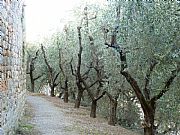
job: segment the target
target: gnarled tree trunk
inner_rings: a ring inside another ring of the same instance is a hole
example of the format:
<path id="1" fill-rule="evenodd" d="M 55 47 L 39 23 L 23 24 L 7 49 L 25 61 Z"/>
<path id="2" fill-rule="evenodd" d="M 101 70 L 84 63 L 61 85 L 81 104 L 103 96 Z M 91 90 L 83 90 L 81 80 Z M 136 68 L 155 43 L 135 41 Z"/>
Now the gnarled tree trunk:
<path id="1" fill-rule="evenodd" d="M 81 99 L 82 99 L 84 90 L 78 90 L 78 93 L 75 101 L 75 105 L 74 108 L 79 108 L 80 107 Z"/>
<path id="2" fill-rule="evenodd" d="M 92 100 L 91 107 L 90 117 L 95 118 L 96 118 L 96 112 L 97 104 L 97 100 Z"/>
<path id="3" fill-rule="evenodd" d="M 82 77 L 81 72 L 82 56 L 83 47 L 82 46 L 82 42 L 81 31 L 81 27 L 77 27 L 78 33 L 79 45 L 78 60 L 77 66 L 76 68 L 76 72 L 74 73 L 73 67 L 71 62 L 73 61 L 70 62 L 72 74 L 73 75 L 76 77 L 76 84 L 78 89 L 78 93 L 75 101 L 75 106 L 73 107 L 78 108 L 80 107 L 81 100 L 83 96 L 84 89 L 82 85 L 81 78 Z"/>
<path id="4" fill-rule="evenodd" d="M 35 84 L 33 74 L 33 70 L 31 70 L 31 64 L 30 66 L 30 75 L 31 87 L 31 92 L 35 93 L 34 92 L 34 90 Z"/>
<path id="5" fill-rule="evenodd" d="M 68 94 L 69 96 L 68 91 L 68 81 L 66 77 L 65 83 L 64 94 L 64 102 L 67 103 L 68 103 Z"/>
<path id="6" fill-rule="evenodd" d="M 117 115 L 116 117 L 117 111 L 117 100 L 110 100 L 110 114 L 108 124 L 111 125 L 115 126 L 115 125 L 117 122 Z"/>
<path id="7" fill-rule="evenodd" d="M 55 87 L 58 86 L 59 83 L 56 83 L 56 81 L 60 73 L 57 73 L 57 75 L 51 66 L 48 62 L 45 51 L 43 45 L 41 45 L 41 48 L 43 55 L 45 63 L 48 68 L 48 82 L 50 86 L 51 92 L 50 93 L 53 98 L 55 95 Z"/>
<path id="8" fill-rule="evenodd" d="M 144 112 L 144 122 L 142 126 L 143 126 L 144 130 L 144 135 L 155 135 L 155 128 L 154 124 L 155 112 L 155 105 L 156 103 L 152 101 L 150 101 L 148 105 L 148 109 L 147 107 L 146 110 Z"/>
<path id="9" fill-rule="evenodd" d="M 50 86 L 51 92 L 50 93 L 51 97 L 54 97 L 55 96 L 54 87 L 52 86 Z"/>
<path id="10" fill-rule="evenodd" d="M 108 124 L 111 125 L 115 126 L 115 125 L 117 122 L 117 115 L 116 117 L 117 111 L 117 104 L 118 104 L 117 100 L 119 96 L 119 95 L 120 94 L 116 95 L 115 99 L 109 92 L 106 92 L 106 94 L 108 97 L 110 101 L 110 112 Z"/>

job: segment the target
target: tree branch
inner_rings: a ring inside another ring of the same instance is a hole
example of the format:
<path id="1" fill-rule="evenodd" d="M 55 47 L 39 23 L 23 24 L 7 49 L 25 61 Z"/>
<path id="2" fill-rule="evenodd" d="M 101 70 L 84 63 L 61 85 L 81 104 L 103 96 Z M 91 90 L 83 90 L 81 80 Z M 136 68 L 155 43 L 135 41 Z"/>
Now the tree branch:
<path id="1" fill-rule="evenodd" d="M 106 91 L 103 91 L 101 95 L 95 99 L 97 101 L 103 97 L 106 93 Z"/>
<path id="2" fill-rule="evenodd" d="M 34 81 L 38 79 L 43 76 L 43 75 L 44 74 L 40 75 L 32 80 L 34 80 Z"/>
<path id="3" fill-rule="evenodd" d="M 160 91 L 160 93 L 153 97 L 151 100 L 155 102 L 159 99 L 168 91 L 169 91 L 170 87 L 170 86 L 173 82 L 180 70 L 180 66 L 179 65 L 175 71 L 174 69 L 171 73 L 171 76 L 169 77 L 165 83 L 165 84 L 164 88 Z"/>
<path id="4" fill-rule="evenodd" d="M 144 90 L 144 95 L 146 99 L 150 100 L 150 90 L 149 85 L 151 74 L 153 71 L 155 67 L 158 63 L 157 61 L 153 60 L 152 60 L 150 64 L 150 66 L 145 77 L 145 86 L 143 92 Z"/>
<path id="5" fill-rule="evenodd" d="M 89 68 L 88 66 L 88 70 L 81 76 L 83 77 L 87 76 L 91 70 L 92 66 L 92 62 L 91 61 Z"/>
<path id="6" fill-rule="evenodd" d="M 73 76 L 77 76 L 76 75 L 74 72 L 72 64 L 72 59 L 70 63 L 71 72 Z"/>
<path id="7" fill-rule="evenodd" d="M 89 86 L 89 88 L 93 87 L 95 84 L 99 82 L 99 80 L 97 80 Z"/>
<path id="8" fill-rule="evenodd" d="M 79 76 L 81 75 L 81 58 L 83 47 L 82 46 L 82 42 L 81 31 L 81 27 L 77 27 L 78 31 L 79 47 L 78 58 L 77 71 L 76 75 Z"/>
<path id="9" fill-rule="evenodd" d="M 39 49 L 38 49 L 35 54 L 35 58 L 34 56 L 31 61 L 33 62 L 33 61 L 37 59 L 39 51 Z"/>
<path id="10" fill-rule="evenodd" d="M 57 73 L 53 80 L 54 85 L 55 83 L 55 82 L 58 77 L 60 73 Z"/>
<path id="11" fill-rule="evenodd" d="M 105 43 L 105 45 L 114 49 L 118 52 L 120 56 L 121 66 L 121 73 L 126 79 L 133 89 L 137 97 L 140 102 L 141 105 L 144 112 L 144 113 L 148 113 L 147 110 L 147 108 L 149 108 L 147 101 L 146 101 L 144 96 L 143 95 L 139 86 L 137 83 L 137 82 L 131 75 L 127 70 L 128 65 L 127 64 L 126 53 L 125 48 L 124 48 L 121 46 L 117 44 L 116 40 L 117 36 L 116 37 L 117 31 L 116 33 L 117 29 L 117 26 L 115 29 L 114 27 L 113 35 L 111 37 L 111 43 L 109 44 L 110 43 Z"/>
<path id="12" fill-rule="evenodd" d="M 90 85 L 89 87 L 86 82 L 81 78 L 81 80 L 84 86 L 88 93 L 88 94 L 92 100 L 96 100 L 95 99 L 90 89 Z"/>
<path id="13" fill-rule="evenodd" d="M 62 60 L 61 53 L 61 49 L 59 47 L 59 67 L 63 75 L 64 78 L 65 76 L 65 75 L 62 65 L 61 58 Z"/>
<path id="14" fill-rule="evenodd" d="M 124 76 L 131 86 L 136 94 L 136 95 L 140 102 L 143 110 L 144 110 L 145 113 L 146 111 L 146 109 L 148 105 L 147 102 L 144 97 L 138 85 L 136 80 L 133 78 L 132 77 L 129 73 L 128 71 L 121 71 L 121 74 Z"/>
<path id="15" fill-rule="evenodd" d="M 52 71 L 52 69 L 47 60 L 46 54 L 44 49 L 43 45 L 41 45 L 41 49 L 43 53 L 43 55 L 45 62 L 48 67 L 49 70 Z"/>
<path id="16" fill-rule="evenodd" d="M 106 95 L 108 96 L 111 101 L 115 102 L 115 99 L 113 97 L 110 93 L 106 91 Z"/>

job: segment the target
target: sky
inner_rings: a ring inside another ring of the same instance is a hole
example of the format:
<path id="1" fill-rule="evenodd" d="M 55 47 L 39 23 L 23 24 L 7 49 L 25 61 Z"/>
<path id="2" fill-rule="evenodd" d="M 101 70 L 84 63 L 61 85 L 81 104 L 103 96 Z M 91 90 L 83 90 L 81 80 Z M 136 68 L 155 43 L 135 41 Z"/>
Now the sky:
<path id="1" fill-rule="evenodd" d="M 76 5 L 78 5 L 81 0 L 26 0 L 25 3 L 26 7 L 25 8 L 25 12 L 26 32 L 26 41 L 29 42 L 39 42 L 43 41 L 43 39 L 62 29 L 66 22 L 68 21 L 70 12 L 69 11 L 73 9 Z M 95 2 L 99 1 L 100 2 L 105 1 L 103 0 L 84 0 L 83 3 L 84 1 L 89 2 Z"/>
<path id="2" fill-rule="evenodd" d="M 63 27 L 68 18 L 68 11 L 73 9 L 78 3 L 81 0 L 26 0 L 25 5 L 26 5 L 25 9 L 25 13 L 26 31 L 26 38 L 27 42 L 41 41 L 44 37 L 48 37 L 47 36 L 52 34 L 57 31 Z"/>

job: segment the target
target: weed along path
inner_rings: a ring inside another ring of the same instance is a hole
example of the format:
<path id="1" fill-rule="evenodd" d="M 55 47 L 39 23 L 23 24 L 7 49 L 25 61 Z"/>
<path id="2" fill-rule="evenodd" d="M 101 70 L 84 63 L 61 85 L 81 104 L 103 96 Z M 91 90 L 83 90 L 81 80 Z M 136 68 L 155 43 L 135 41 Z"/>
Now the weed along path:
<path id="1" fill-rule="evenodd" d="M 27 96 L 27 103 L 31 105 L 33 112 L 33 116 L 30 122 L 39 132 L 38 135 L 138 135 L 137 133 L 130 131 L 119 126 L 111 126 L 107 124 L 107 120 L 98 116 L 94 119 L 89 117 L 89 112 L 88 108 L 82 107 L 78 109 L 75 109 L 73 103 L 64 103 L 61 99 L 54 97 L 41 96 L 33 95 L 35 96 L 30 95 L 32 96 Z"/>

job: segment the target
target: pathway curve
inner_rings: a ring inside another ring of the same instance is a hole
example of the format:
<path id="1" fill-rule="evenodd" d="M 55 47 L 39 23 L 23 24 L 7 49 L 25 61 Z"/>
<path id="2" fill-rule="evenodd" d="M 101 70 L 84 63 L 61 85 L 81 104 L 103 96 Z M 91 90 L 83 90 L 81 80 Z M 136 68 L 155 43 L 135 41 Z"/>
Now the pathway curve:
<path id="1" fill-rule="evenodd" d="M 72 129 L 73 125 L 73 123 L 71 123 L 61 110 L 60 108 L 56 107 L 50 102 L 43 98 L 38 96 L 28 96 L 27 98 L 27 102 L 31 104 L 34 111 L 34 116 L 31 122 L 33 124 L 34 124 L 37 129 L 40 133 L 40 135 L 76 135 L 80 134 L 76 131 L 70 130 L 68 129 Z"/>

